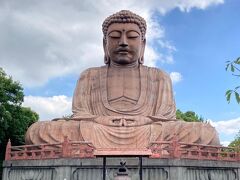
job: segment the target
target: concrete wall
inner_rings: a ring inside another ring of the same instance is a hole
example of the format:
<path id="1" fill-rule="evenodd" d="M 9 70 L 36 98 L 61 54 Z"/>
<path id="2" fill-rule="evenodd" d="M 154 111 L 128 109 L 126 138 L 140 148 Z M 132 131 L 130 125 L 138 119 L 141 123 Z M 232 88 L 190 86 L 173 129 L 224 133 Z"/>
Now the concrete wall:
<path id="1" fill-rule="evenodd" d="M 64 159 L 42 160 L 29 160 L 5 161 L 3 164 L 4 169 L 3 174 L 3 180 L 102 180 L 102 158 L 97 158 L 95 159 Z M 240 162 L 234 162 L 208 161 L 204 160 L 200 161 L 196 160 L 160 159 L 153 159 L 143 158 L 143 180 L 240 180 Z M 107 180 L 111 180 L 115 177 L 117 170 L 120 166 L 120 160 L 126 161 L 126 166 L 128 169 L 129 175 L 132 180 L 139 180 L 139 175 L 138 158 L 107 158 L 107 167 L 106 172 Z"/>

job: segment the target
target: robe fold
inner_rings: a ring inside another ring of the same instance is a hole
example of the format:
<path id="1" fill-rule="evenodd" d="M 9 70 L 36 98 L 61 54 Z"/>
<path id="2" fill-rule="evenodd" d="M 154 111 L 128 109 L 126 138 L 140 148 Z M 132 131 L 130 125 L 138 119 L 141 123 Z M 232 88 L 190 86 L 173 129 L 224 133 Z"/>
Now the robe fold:
<path id="1" fill-rule="evenodd" d="M 180 141 L 188 143 L 194 143 L 218 145 L 219 141 L 216 130 L 208 124 L 191 122 L 192 123 L 176 120 L 176 108 L 172 90 L 172 85 L 170 77 L 164 72 L 156 68 L 148 67 L 140 65 L 139 69 L 140 83 L 140 94 L 136 104 L 131 107 L 114 107 L 109 103 L 108 96 L 108 84 L 109 67 L 105 66 L 101 67 L 88 69 L 82 73 L 76 87 L 73 98 L 72 109 L 73 113 L 72 120 L 67 121 L 63 120 L 58 121 L 38 122 L 32 125 L 27 132 L 26 137 L 27 144 L 54 143 L 63 141 L 65 135 L 71 140 L 77 141 L 82 140 L 90 142 L 97 148 L 147 148 L 152 141 L 171 141 L 175 135 Z M 116 126 L 112 123 L 114 118 L 123 117 L 119 121 L 126 123 L 124 126 Z M 129 126 L 127 119 L 131 120 L 131 116 L 133 120 Z"/>

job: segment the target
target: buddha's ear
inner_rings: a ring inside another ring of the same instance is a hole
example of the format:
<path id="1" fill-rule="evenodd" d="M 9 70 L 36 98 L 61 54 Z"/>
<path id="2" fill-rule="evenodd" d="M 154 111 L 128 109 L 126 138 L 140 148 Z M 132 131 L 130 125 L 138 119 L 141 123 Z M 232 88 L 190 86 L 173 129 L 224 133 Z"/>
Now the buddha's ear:
<path id="1" fill-rule="evenodd" d="M 110 59 L 107 51 L 107 46 L 106 48 L 107 44 L 106 40 L 107 39 L 103 38 L 103 42 L 104 54 L 104 62 L 105 64 L 109 64 L 110 63 Z"/>
<path id="2" fill-rule="evenodd" d="M 144 38 L 142 42 L 142 43 L 141 47 L 142 45 L 141 49 L 139 61 L 140 64 L 143 64 L 144 62 L 144 54 L 146 42 L 146 38 Z"/>

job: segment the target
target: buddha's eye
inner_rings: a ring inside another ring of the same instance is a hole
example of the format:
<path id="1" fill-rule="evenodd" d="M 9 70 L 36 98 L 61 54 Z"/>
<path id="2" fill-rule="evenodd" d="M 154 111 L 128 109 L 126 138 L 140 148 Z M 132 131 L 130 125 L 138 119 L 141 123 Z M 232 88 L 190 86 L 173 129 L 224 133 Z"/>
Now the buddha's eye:
<path id="1" fill-rule="evenodd" d="M 121 37 L 121 33 L 117 31 L 113 31 L 109 33 L 108 36 L 112 38 L 120 38 Z"/>
<path id="2" fill-rule="evenodd" d="M 131 31 L 127 32 L 127 37 L 130 38 L 137 38 L 141 35 L 137 32 L 135 31 Z"/>

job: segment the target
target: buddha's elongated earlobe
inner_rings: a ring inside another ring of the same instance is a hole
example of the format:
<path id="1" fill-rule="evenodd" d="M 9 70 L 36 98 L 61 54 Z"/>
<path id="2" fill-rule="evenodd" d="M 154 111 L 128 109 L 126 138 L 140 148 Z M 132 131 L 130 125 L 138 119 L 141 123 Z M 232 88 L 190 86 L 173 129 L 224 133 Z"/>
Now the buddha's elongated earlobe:
<path id="1" fill-rule="evenodd" d="M 106 64 L 110 64 L 110 56 L 109 58 L 106 48 L 107 50 L 106 45 L 106 40 L 107 39 L 103 38 L 103 42 L 104 54 L 104 63 Z"/>
<path id="2" fill-rule="evenodd" d="M 144 37 L 144 40 L 142 42 L 142 46 L 140 54 L 140 56 L 139 61 L 138 59 L 139 64 L 143 64 L 144 62 L 144 54 L 145 48 L 146 40 Z"/>
<path id="3" fill-rule="evenodd" d="M 139 64 L 143 64 L 144 62 L 144 57 L 140 57 L 138 61 L 139 61 Z"/>
<path id="4" fill-rule="evenodd" d="M 108 57 L 105 53 L 104 58 L 104 62 L 105 64 L 109 64 L 110 62 L 110 60 L 109 55 Z"/>

